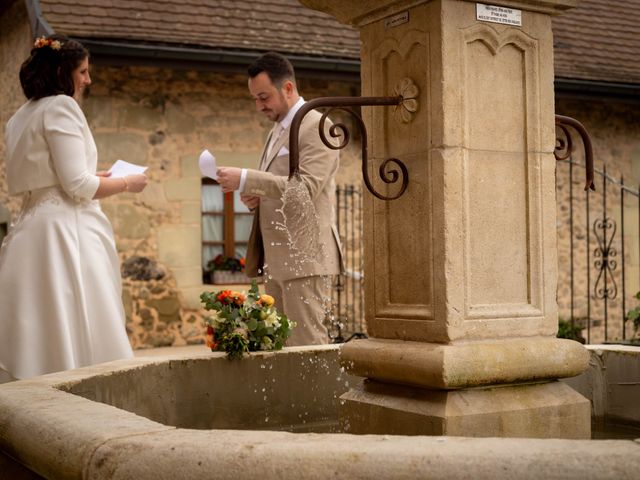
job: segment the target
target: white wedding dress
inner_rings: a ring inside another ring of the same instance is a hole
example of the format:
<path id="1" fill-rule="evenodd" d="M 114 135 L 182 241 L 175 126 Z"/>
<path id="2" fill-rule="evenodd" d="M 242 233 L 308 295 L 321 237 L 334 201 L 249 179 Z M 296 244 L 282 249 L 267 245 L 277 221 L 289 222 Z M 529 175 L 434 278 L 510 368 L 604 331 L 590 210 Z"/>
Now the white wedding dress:
<path id="1" fill-rule="evenodd" d="M 71 196 L 59 185 L 30 190 L 25 193 L 22 208 L 0 249 L 0 376 L 23 379 L 51 372 L 60 371 L 133 356 L 125 329 L 119 263 L 111 226 L 96 200 Z M 87 154 L 85 168 L 90 172 L 89 177 L 94 177 L 97 159 Z M 57 138 L 53 134 L 47 137 L 50 145 L 58 141 L 64 142 L 66 137 Z M 39 113 L 34 111 L 27 116 L 27 121 Z M 95 150 L 92 138 L 91 147 Z"/>

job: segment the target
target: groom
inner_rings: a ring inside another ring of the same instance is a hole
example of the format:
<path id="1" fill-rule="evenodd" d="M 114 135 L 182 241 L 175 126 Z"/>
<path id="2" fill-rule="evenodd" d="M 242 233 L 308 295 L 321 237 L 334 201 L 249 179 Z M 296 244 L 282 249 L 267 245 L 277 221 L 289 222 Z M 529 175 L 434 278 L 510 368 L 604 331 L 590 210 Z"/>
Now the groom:
<path id="1" fill-rule="evenodd" d="M 308 191 L 318 219 L 322 254 L 315 260 L 296 265 L 293 252 L 285 231 L 279 225 L 283 224 L 282 197 L 287 185 L 289 169 L 289 130 L 294 115 L 305 102 L 298 94 L 293 67 L 289 61 L 280 54 L 268 52 L 249 65 L 249 90 L 256 103 L 256 108 L 274 123 L 263 150 L 258 170 L 223 167 L 218 168 L 218 180 L 224 192 L 239 190 L 243 201 L 255 214 L 248 247 L 246 270 L 247 275 L 253 277 L 265 274 L 265 292 L 275 298 L 277 308 L 297 324 L 287 346 L 328 343 L 327 329 L 324 323 L 326 310 L 330 308 L 331 286 L 330 276 L 340 272 L 341 258 L 339 239 L 335 225 L 335 176 L 339 163 L 337 151 L 327 148 L 321 141 L 318 131 L 320 113 L 312 111 L 305 116 L 299 129 L 299 163 L 301 179 Z"/>

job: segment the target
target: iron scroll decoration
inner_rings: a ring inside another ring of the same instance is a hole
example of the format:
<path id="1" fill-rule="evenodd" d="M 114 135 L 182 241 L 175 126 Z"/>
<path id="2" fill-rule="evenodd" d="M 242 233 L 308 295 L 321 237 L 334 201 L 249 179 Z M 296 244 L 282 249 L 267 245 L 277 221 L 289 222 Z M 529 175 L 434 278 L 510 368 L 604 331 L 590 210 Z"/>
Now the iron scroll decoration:
<path id="1" fill-rule="evenodd" d="M 326 137 L 324 126 L 327 118 L 330 113 L 337 110 L 341 110 L 350 114 L 354 119 L 362 137 L 362 170 L 364 183 L 369 191 L 376 197 L 382 200 L 394 200 L 403 195 L 408 185 L 408 171 L 404 163 L 395 158 L 390 158 L 383 161 L 379 168 L 380 177 L 384 183 L 391 184 L 396 183 L 401 177 L 402 183 L 399 190 L 395 195 L 385 196 L 376 191 L 371 183 L 367 169 L 368 161 L 368 150 L 366 126 L 360 115 L 350 108 L 352 107 L 371 106 L 400 106 L 404 100 L 402 96 L 394 96 L 390 97 L 323 97 L 314 99 L 307 102 L 300 108 L 293 118 L 290 130 L 289 145 L 290 154 L 289 179 L 295 176 L 299 176 L 299 145 L 298 134 L 303 118 L 309 111 L 322 107 L 330 107 L 321 117 L 319 125 L 319 134 L 322 141 L 329 149 L 338 150 L 345 148 L 350 140 L 349 129 L 342 123 L 333 124 L 329 130 L 329 135 L 333 138 L 343 138 L 338 145 L 334 144 Z M 398 169 L 392 168 L 394 164 Z"/>
<path id="2" fill-rule="evenodd" d="M 586 180 L 584 190 L 586 191 L 590 189 L 595 191 L 594 178 L 594 169 L 593 150 L 590 138 L 584 126 L 578 121 L 571 117 L 560 115 L 555 115 L 555 124 L 563 133 L 566 138 L 557 137 L 554 153 L 556 160 L 566 160 L 571 156 L 573 149 L 572 137 L 569 131 L 569 127 L 575 129 L 581 137 L 585 150 Z"/>

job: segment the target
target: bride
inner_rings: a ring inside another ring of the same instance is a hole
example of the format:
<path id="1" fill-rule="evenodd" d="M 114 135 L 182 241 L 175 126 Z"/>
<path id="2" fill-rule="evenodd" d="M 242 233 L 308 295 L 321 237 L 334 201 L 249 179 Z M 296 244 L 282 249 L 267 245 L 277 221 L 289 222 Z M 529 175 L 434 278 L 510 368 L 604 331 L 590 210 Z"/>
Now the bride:
<path id="1" fill-rule="evenodd" d="M 89 54 L 80 43 L 59 35 L 38 39 L 20 70 L 20 81 L 27 101 L 9 120 L 5 130 L 7 179 L 10 195 L 23 195 L 23 205 L 0 249 L 0 383 L 133 356 L 125 329 L 119 266 L 112 229 L 97 200 L 123 192 L 141 192 L 147 184 L 147 176 L 140 174 L 111 179 L 107 172 L 97 172 L 97 150 L 85 117 L 77 102 L 86 86 L 90 85 Z"/>

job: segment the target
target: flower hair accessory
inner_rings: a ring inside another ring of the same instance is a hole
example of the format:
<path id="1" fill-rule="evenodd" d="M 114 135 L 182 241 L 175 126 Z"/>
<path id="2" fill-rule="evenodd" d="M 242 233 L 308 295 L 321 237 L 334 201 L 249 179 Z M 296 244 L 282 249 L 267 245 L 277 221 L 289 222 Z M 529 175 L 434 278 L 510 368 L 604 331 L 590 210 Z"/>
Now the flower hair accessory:
<path id="1" fill-rule="evenodd" d="M 62 46 L 62 43 L 58 40 L 46 39 L 44 36 L 37 39 L 36 40 L 34 44 L 34 48 L 40 48 L 48 46 L 49 47 L 54 50 L 60 50 Z"/>

